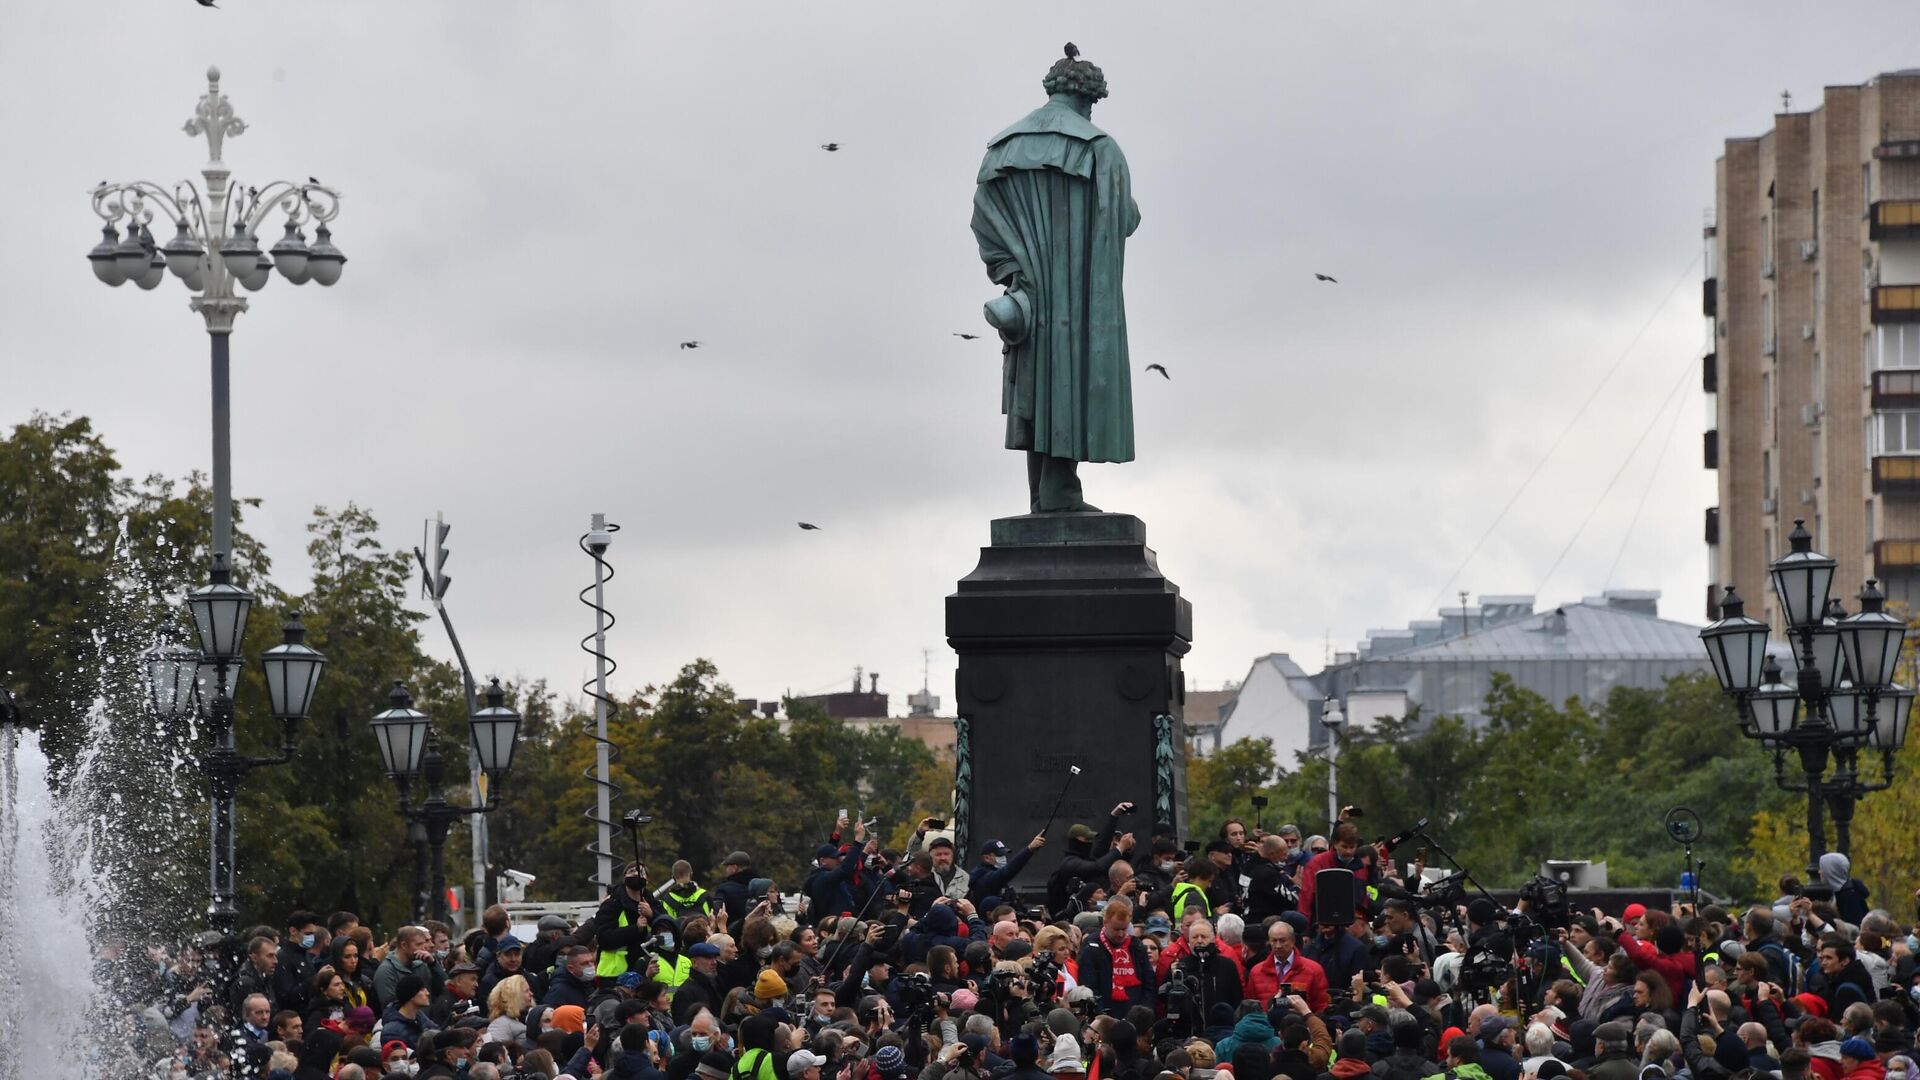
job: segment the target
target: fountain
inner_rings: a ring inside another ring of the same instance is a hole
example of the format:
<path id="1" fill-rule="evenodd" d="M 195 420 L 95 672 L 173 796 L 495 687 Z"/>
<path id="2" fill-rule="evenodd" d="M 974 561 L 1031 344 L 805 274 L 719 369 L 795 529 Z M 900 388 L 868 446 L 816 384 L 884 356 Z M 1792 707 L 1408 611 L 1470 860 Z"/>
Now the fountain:
<path id="1" fill-rule="evenodd" d="M 49 763 L 40 746 L 38 733 L 9 724 L 0 731 L 6 758 L 0 808 L 6 824 L 0 834 L 0 984 L 16 990 L 0 999 L 0 1080 L 66 1075 L 97 1044 L 95 1025 L 102 1003 L 93 976 L 94 946 L 89 942 L 86 913 L 95 902 L 98 883 L 84 845 L 73 848 L 74 832 L 63 826 L 59 802 L 49 782 Z"/>
<path id="2" fill-rule="evenodd" d="M 113 557 L 114 575 L 91 633 L 93 655 L 80 679 L 90 683 L 74 705 L 43 709 L 28 701 L 18 709 L 0 686 L 0 988 L 0 1080 L 79 1076 L 104 1080 L 152 1076 L 151 1063 L 172 1045 L 147 984 L 157 972 L 144 952 L 146 941 L 177 942 L 199 922 L 196 867 L 205 862 L 203 793 L 174 736 L 153 721 L 135 657 L 159 624 L 153 599 L 169 590 L 153 587 L 149 568 L 130 557 L 124 523 Z M 57 754 L 42 738 L 55 730 L 75 733 Z"/>

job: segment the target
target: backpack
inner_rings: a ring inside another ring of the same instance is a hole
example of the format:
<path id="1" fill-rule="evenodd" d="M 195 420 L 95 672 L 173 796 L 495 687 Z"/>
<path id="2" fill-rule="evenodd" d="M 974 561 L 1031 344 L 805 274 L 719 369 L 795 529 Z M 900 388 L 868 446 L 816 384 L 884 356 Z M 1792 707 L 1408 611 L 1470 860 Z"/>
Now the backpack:
<path id="1" fill-rule="evenodd" d="M 1777 942 L 1769 942 L 1760 946 L 1759 952 L 1768 958 L 1771 968 L 1776 960 L 1779 967 L 1786 972 L 1781 991 L 1788 997 L 1792 997 L 1801 992 L 1801 973 L 1799 959 Z"/>

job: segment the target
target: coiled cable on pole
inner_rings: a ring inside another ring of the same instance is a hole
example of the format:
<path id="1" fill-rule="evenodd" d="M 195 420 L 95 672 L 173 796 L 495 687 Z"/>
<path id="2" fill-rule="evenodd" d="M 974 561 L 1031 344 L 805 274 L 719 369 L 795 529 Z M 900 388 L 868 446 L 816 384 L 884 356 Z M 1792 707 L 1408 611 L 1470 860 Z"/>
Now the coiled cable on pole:
<path id="1" fill-rule="evenodd" d="M 582 774 L 596 787 L 596 801 L 583 815 L 595 825 L 595 837 L 586 850 L 595 857 L 595 871 L 588 880 L 605 892 L 611 892 L 615 884 L 613 840 L 623 831 L 610 809 L 622 792 L 611 780 L 611 763 L 620 756 L 619 747 L 605 734 L 618 707 L 606 690 L 606 680 L 618 667 L 605 649 L 605 634 L 617 622 L 604 603 L 604 587 L 615 575 L 603 555 L 619 525 L 606 523 L 604 514 L 595 513 L 592 518 L 592 529 L 580 538 L 579 547 L 595 561 L 595 582 L 580 591 L 579 600 L 595 613 L 596 629 L 581 640 L 581 648 L 595 659 L 596 676 L 582 687 L 594 704 L 594 717 L 589 721 L 588 736 L 596 744 L 594 763 Z"/>

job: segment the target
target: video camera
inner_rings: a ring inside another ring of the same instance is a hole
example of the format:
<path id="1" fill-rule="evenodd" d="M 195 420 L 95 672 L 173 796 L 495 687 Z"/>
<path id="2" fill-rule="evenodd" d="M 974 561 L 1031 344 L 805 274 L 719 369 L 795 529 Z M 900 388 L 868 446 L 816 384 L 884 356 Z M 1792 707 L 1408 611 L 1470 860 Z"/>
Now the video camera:
<path id="1" fill-rule="evenodd" d="M 899 994 L 903 1012 L 910 1016 L 930 1012 L 936 993 L 930 975 L 925 972 L 914 972 L 902 976 L 899 980 Z"/>
<path id="2" fill-rule="evenodd" d="M 1546 928 L 1564 930 L 1571 926 L 1572 916 L 1566 884 L 1543 875 L 1537 875 L 1522 886 L 1518 898 L 1526 904 L 1526 913 L 1533 921 Z"/>
<path id="3" fill-rule="evenodd" d="M 1028 970 L 1028 979 L 1032 997 L 1044 1009 L 1050 1008 L 1059 991 L 1060 966 L 1057 960 L 1050 954 L 1036 954 Z"/>

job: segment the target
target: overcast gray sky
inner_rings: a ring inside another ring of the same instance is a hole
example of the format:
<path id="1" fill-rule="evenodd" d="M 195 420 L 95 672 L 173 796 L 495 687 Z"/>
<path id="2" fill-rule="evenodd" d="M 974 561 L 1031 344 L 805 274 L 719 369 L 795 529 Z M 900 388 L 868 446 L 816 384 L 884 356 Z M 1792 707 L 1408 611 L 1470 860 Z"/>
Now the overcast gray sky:
<path id="1" fill-rule="evenodd" d="M 1126 290 L 1134 359 L 1173 373 L 1135 378 L 1139 461 L 1086 469 L 1090 500 L 1143 518 L 1163 568 L 1195 605 L 1191 684 L 1213 689 L 1267 651 L 1291 651 L 1311 670 L 1366 631 L 1427 615 L 1442 585 L 1610 366 L 1619 370 L 1453 588 L 1564 600 L 1612 586 L 1663 589 L 1663 612 L 1698 620 L 1705 576 L 1700 520 L 1714 489 L 1700 462 L 1700 231 L 1721 139 L 1765 130 L 1785 88 L 1810 108 L 1821 88 L 1920 63 L 1911 3 L 1263 4 L 266 2 L 12 0 L 0 8 L 5 259 L 0 259 L 0 425 L 40 409 L 88 414 L 135 473 L 208 467 L 206 339 L 177 281 L 150 293 L 98 286 L 83 257 L 98 235 L 86 194 L 96 180 L 197 178 L 205 143 L 181 134 L 213 62 L 248 130 L 225 153 L 240 183 L 317 175 L 346 194 L 334 237 L 351 259 L 337 288 L 270 284 L 234 334 L 236 491 L 267 500 L 248 525 L 271 545 L 282 581 L 300 588 L 310 508 L 358 500 L 405 546 L 437 509 L 454 524 L 451 605 L 477 668 L 577 685 L 590 669 L 575 643 L 592 623 L 573 595 L 592 575 L 575 542 L 595 509 L 617 520 L 614 651 L 629 689 L 707 655 L 744 697 L 832 689 L 863 664 L 898 696 L 919 685 L 922 649 L 932 649 L 933 689 L 952 705 L 942 599 L 974 564 L 990 518 L 1025 510 L 1022 458 L 1001 448 L 996 345 L 961 341 L 991 294 L 967 227 L 972 179 L 986 138 L 1042 101 L 1038 80 L 1069 38 L 1106 71 L 1112 92 L 1093 117 L 1126 148 L 1144 221 L 1129 246 Z M 1625 460 L 1627 468 L 1551 578 L 1546 575 Z"/>

